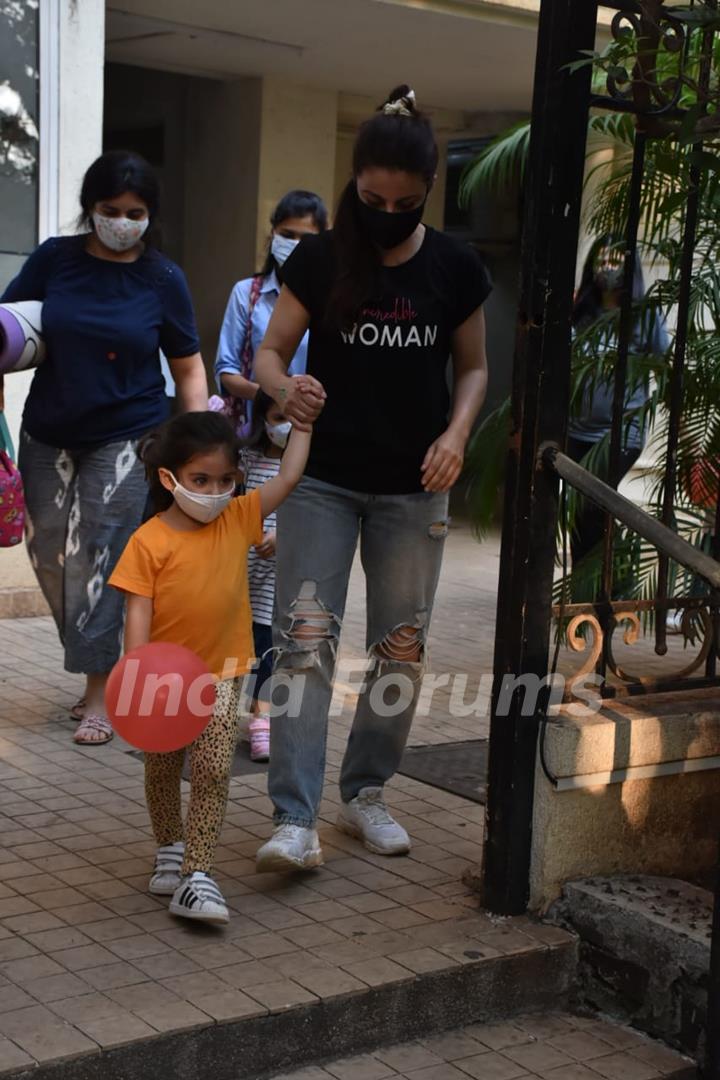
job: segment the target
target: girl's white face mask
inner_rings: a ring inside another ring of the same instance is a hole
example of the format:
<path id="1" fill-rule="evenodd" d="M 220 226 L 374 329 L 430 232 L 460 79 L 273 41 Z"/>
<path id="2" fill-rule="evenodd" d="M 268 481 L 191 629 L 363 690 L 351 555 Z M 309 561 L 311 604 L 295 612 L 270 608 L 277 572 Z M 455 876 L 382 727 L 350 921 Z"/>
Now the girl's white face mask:
<path id="1" fill-rule="evenodd" d="M 287 421 L 279 424 L 275 424 L 265 423 L 265 429 L 269 440 L 276 446 L 282 449 L 286 447 L 292 428 L 291 422 Z"/>
<path id="2" fill-rule="evenodd" d="M 277 234 L 273 236 L 271 246 L 271 252 L 279 266 L 282 266 L 299 244 L 298 240 L 282 236 Z"/>
<path id="3" fill-rule="evenodd" d="M 171 472 L 167 470 L 175 485 L 172 493 L 176 503 L 181 510 L 194 520 L 204 524 L 211 522 L 221 515 L 230 503 L 234 495 L 235 488 L 234 484 L 226 493 L 215 495 L 202 494 L 190 491 L 181 485 Z"/>
<path id="4" fill-rule="evenodd" d="M 111 250 L 118 252 L 128 251 L 138 243 L 146 231 L 149 225 L 149 219 L 135 220 L 125 217 L 107 217 L 97 212 L 93 212 L 92 218 L 96 235 L 103 245 Z"/>

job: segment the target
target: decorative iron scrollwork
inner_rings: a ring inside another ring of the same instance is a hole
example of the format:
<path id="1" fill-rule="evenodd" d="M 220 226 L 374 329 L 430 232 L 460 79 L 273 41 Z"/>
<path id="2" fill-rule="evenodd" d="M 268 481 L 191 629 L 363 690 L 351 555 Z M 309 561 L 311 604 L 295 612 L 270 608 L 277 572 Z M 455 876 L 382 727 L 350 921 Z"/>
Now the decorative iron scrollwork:
<path id="1" fill-rule="evenodd" d="M 603 56 L 601 64 L 606 74 L 606 85 L 609 98 L 639 115 L 659 117 L 677 108 L 680 101 L 687 67 L 689 35 L 685 27 L 660 0 L 643 0 L 640 5 L 642 11 L 617 11 L 611 22 L 612 44 Z"/>
<path id="2" fill-rule="evenodd" d="M 618 602 L 611 605 L 611 610 L 600 616 L 594 605 L 582 604 L 569 605 L 562 610 L 562 616 L 571 616 L 566 629 L 566 644 L 572 652 L 586 654 L 579 669 L 566 678 L 564 700 L 585 700 L 574 692 L 593 671 L 611 675 L 611 682 L 605 681 L 601 691 L 602 697 L 641 688 L 645 691 L 661 692 L 667 686 L 677 687 L 679 682 L 685 681 L 689 690 L 702 677 L 711 653 L 717 652 L 717 611 L 708 600 L 669 599 L 665 604 L 654 601 Z M 662 675 L 633 671 L 616 660 L 614 639 L 618 630 L 624 627 L 622 639 L 625 646 L 635 646 L 648 639 L 643 632 L 642 615 L 655 611 L 655 618 L 665 618 L 666 604 L 670 611 L 682 611 L 680 632 L 686 645 L 698 645 L 697 651 L 690 661 L 673 670 L 664 669 Z M 555 607 L 552 612 L 556 618 L 561 616 L 561 608 Z"/>

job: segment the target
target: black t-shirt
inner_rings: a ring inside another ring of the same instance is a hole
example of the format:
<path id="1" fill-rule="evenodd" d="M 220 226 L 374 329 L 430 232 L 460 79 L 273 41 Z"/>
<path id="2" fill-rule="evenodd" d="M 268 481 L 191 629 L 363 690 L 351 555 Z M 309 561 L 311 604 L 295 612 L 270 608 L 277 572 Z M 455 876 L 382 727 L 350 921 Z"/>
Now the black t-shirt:
<path id="1" fill-rule="evenodd" d="M 378 295 L 364 303 L 354 328 L 341 332 L 326 317 L 326 306 L 334 285 L 335 261 L 332 232 L 305 237 L 283 267 L 283 281 L 311 315 L 307 371 L 324 385 L 328 401 L 315 425 L 306 475 L 347 489 L 375 494 L 402 494 L 422 491 L 420 467 L 429 446 L 446 429 L 450 402 L 446 376 L 452 334 L 485 300 L 491 289 L 489 277 L 477 254 L 468 246 L 428 227 L 419 252 L 400 266 L 380 268 Z"/>

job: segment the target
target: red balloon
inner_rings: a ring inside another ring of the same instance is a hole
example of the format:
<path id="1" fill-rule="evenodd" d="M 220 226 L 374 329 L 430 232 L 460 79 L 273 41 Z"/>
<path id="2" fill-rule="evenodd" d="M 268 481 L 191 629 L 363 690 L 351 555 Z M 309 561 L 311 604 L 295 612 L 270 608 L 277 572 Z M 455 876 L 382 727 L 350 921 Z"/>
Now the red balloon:
<path id="1" fill-rule="evenodd" d="M 204 662 L 194 653 L 185 647 L 163 642 L 153 642 L 130 651 L 113 668 L 108 679 L 105 696 L 107 712 L 115 731 L 131 745 L 147 752 L 168 752 L 184 748 L 197 739 L 205 729 L 212 715 L 216 698 L 215 679 Z"/>

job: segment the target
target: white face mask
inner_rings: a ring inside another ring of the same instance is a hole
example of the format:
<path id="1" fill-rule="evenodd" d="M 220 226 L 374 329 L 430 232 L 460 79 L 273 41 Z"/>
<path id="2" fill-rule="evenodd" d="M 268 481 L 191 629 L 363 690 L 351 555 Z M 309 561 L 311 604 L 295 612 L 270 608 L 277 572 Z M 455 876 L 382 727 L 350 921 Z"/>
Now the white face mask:
<path id="1" fill-rule="evenodd" d="M 149 219 L 135 220 L 125 217 L 107 217 L 95 212 L 92 217 L 96 235 L 103 245 L 109 249 L 118 252 L 128 251 L 138 243 L 146 231 L 149 225 Z"/>
<path id="2" fill-rule="evenodd" d="M 212 522 L 225 510 L 233 498 L 235 488 L 234 484 L 226 493 L 218 495 L 207 495 L 189 491 L 178 482 L 172 473 L 168 471 L 174 483 L 173 496 L 176 503 L 181 510 L 194 520 L 204 524 Z"/>
<path id="3" fill-rule="evenodd" d="M 282 449 L 286 447 L 290 433 L 292 429 L 292 424 L 288 421 L 278 424 L 273 425 L 266 421 L 265 428 L 268 438 L 273 444 Z"/>
<path id="4" fill-rule="evenodd" d="M 279 235 L 274 235 L 272 239 L 271 248 L 271 252 L 279 266 L 282 266 L 298 245 L 299 241 L 297 239 L 293 239 Z"/>

